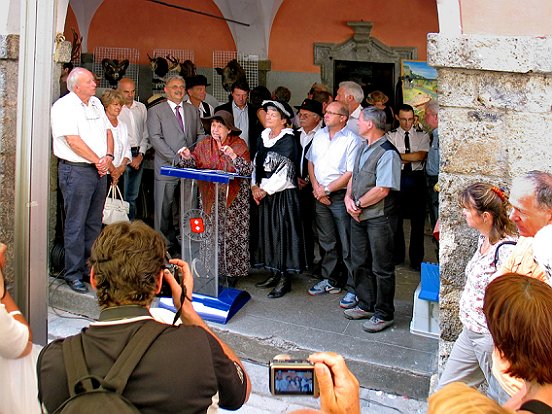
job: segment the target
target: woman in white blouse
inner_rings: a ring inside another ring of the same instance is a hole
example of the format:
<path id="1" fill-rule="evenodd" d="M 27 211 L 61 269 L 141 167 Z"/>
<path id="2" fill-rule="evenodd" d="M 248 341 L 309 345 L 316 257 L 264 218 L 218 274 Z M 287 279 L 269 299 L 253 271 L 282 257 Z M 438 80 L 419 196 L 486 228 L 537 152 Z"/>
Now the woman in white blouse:
<path id="1" fill-rule="evenodd" d="M 504 192 L 498 187 L 483 183 L 474 183 L 459 194 L 459 200 L 467 225 L 480 233 L 476 252 L 466 266 L 465 272 L 466 282 L 460 301 L 460 310 L 459 317 L 464 327 L 454 345 L 438 384 L 438 389 L 452 382 L 460 381 L 477 388 L 485 379 L 489 383 L 488 396 L 502 403 L 508 396 L 504 393 L 491 372 L 492 364 L 493 340 L 488 329 L 483 309 L 483 302 L 487 285 L 492 281 L 497 270 L 508 258 L 514 246 L 516 238 L 516 226 L 508 219 L 509 202 Z"/>
<path id="2" fill-rule="evenodd" d="M 124 174 L 127 164 L 132 160 L 131 149 L 128 137 L 128 129 L 125 123 L 118 118 L 124 104 L 124 98 L 119 92 L 108 88 L 101 96 L 101 101 L 104 106 L 107 117 L 110 123 L 108 126 L 112 131 L 114 142 L 114 154 L 113 164 L 115 168 L 111 173 L 112 185 L 116 185 L 120 177 Z"/>

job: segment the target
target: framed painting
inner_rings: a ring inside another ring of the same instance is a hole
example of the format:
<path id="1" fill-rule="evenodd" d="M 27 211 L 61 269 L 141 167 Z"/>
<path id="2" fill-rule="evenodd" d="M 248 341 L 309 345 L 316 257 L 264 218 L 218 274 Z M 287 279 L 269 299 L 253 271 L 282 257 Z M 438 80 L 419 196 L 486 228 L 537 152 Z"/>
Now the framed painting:
<path id="1" fill-rule="evenodd" d="M 437 70 L 428 65 L 426 61 L 405 60 L 401 60 L 401 77 L 402 83 L 403 103 L 410 105 L 415 109 L 416 114 L 422 119 L 426 104 L 432 99 L 437 99 Z"/>

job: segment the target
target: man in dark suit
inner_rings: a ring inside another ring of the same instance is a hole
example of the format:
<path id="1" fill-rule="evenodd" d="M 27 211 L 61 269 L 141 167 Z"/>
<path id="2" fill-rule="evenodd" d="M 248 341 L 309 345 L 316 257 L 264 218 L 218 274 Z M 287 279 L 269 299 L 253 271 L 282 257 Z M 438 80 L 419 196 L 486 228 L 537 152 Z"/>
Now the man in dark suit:
<path id="1" fill-rule="evenodd" d="M 248 104 L 248 99 L 250 90 L 249 85 L 245 82 L 236 81 L 231 87 L 231 99 L 226 103 L 215 108 L 215 112 L 221 110 L 225 110 L 233 115 L 235 126 L 243 132 L 239 136 L 247 143 L 252 160 L 257 150 L 257 141 L 260 135 L 261 129 L 257 116 L 255 108 Z"/>
<path id="2" fill-rule="evenodd" d="M 174 252 L 178 252 L 178 244 L 176 238 L 178 232 L 174 225 L 173 214 L 173 205 L 178 203 L 175 199 L 176 191 L 179 185 L 179 178 L 160 175 L 161 166 L 171 166 L 174 160 L 178 161 L 179 157 L 178 152 L 185 147 L 190 147 L 195 144 L 197 140 L 205 136 L 197 108 L 183 101 L 185 93 L 185 80 L 179 76 L 173 76 L 167 80 L 164 90 L 167 100 L 149 109 L 147 120 L 148 130 L 152 146 L 155 150 L 154 169 L 154 228 L 162 233 L 168 239 L 168 248 Z M 187 180 L 182 191 L 189 195 L 185 201 L 185 205 L 180 206 L 180 211 L 186 211 L 195 207 L 195 198 L 191 194 L 191 181 Z"/>
<path id="3" fill-rule="evenodd" d="M 299 157 L 297 168 L 298 174 L 298 184 L 304 235 L 307 259 L 307 265 L 311 273 L 319 274 L 320 270 L 314 271 L 315 241 L 315 235 L 313 232 L 315 201 L 313 194 L 313 189 L 309 178 L 307 154 L 311 146 L 315 134 L 322 128 L 323 118 L 322 103 L 308 98 L 302 102 L 301 106 L 294 106 L 298 110 L 298 115 L 300 127 L 295 133 L 297 141 Z"/>

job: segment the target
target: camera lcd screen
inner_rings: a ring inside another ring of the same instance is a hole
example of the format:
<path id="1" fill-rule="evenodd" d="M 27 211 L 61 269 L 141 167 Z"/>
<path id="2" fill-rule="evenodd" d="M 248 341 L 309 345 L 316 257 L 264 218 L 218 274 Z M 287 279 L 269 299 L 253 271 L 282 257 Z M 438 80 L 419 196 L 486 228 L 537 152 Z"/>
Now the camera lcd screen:
<path id="1" fill-rule="evenodd" d="M 279 368 L 274 368 L 274 382 L 273 387 L 275 395 L 314 395 L 314 368 L 295 368 L 291 369 Z"/>

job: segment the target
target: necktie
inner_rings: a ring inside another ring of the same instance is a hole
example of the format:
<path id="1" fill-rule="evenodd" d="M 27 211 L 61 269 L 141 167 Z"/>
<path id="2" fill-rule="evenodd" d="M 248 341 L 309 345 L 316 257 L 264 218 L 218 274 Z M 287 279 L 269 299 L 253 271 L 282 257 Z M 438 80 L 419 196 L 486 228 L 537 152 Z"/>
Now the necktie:
<path id="1" fill-rule="evenodd" d="M 409 134 L 409 132 L 405 132 L 404 141 L 405 139 L 405 153 L 408 154 L 411 152 Z M 405 172 L 411 172 L 412 170 L 412 165 L 410 161 L 409 163 L 405 164 L 403 170 Z"/>
<path id="2" fill-rule="evenodd" d="M 175 109 L 175 113 L 176 115 L 177 121 L 182 131 L 184 131 L 184 126 L 182 117 L 179 110 L 180 109 L 180 105 L 177 105 Z"/>

